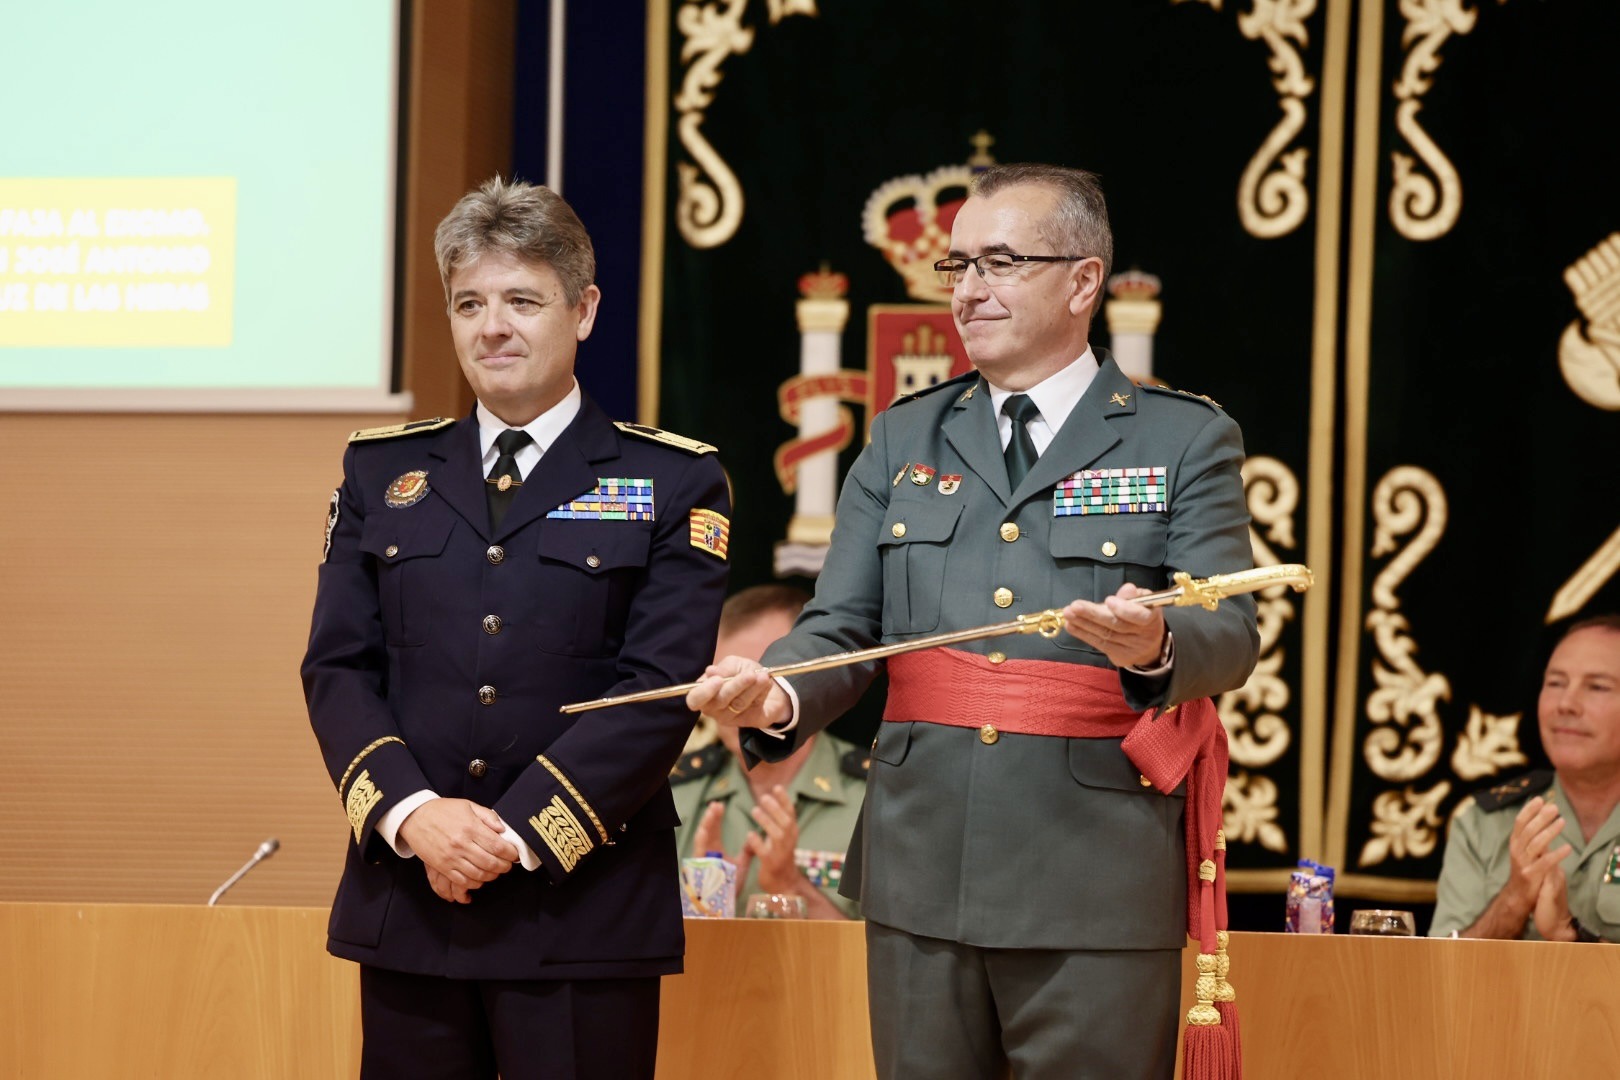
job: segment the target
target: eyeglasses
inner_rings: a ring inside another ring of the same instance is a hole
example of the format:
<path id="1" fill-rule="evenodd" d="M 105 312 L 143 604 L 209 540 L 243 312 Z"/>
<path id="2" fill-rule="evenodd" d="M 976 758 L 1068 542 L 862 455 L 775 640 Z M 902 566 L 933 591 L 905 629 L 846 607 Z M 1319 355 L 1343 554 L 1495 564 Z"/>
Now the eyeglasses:
<path id="1" fill-rule="evenodd" d="M 1009 278 L 1022 264 L 1082 261 L 1091 256 L 1027 255 L 998 252 L 985 254 L 972 258 L 946 258 L 933 263 L 943 285 L 955 286 L 962 280 L 970 265 L 975 266 L 983 279 L 988 280 Z"/>

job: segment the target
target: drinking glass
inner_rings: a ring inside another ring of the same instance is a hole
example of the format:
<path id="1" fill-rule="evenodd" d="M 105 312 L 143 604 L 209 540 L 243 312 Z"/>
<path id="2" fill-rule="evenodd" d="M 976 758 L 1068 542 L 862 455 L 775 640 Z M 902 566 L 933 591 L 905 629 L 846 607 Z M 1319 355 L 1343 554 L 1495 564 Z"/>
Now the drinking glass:
<path id="1" fill-rule="evenodd" d="M 1414 916 L 1410 911 L 1387 909 L 1366 909 L 1354 911 L 1348 931 L 1353 934 L 1384 936 L 1413 936 L 1415 932 Z"/>
<path id="2" fill-rule="evenodd" d="M 807 917 L 807 906 L 804 897 L 786 894 L 754 893 L 749 895 L 745 910 L 745 917 L 750 918 L 775 919 L 803 919 Z"/>

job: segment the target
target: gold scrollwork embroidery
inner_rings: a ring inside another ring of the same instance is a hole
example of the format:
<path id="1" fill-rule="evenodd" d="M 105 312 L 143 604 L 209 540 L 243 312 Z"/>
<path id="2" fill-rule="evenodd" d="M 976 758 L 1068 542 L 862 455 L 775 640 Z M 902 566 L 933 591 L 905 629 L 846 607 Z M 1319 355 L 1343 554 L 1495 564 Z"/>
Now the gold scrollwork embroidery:
<path id="1" fill-rule="evenodd" d="M 1309 194 L 1304 182 L 1308 148 L 1286 149 L 1304 127 L 1307 111 L 1304 102 L 1314 90 L 1314 81 L 1306 72 L 1299 50 L 1309 42 L 1305 23 L 1315 11 L 1317 0 L 1256 0 L 1250 12 L 1238 16 L 1239 30 L 1247 40 L 1263 40 L 1272 52 L 1268 65 L 1274 74 L 1273 83 L 1283 115 L 1243 171 L 1238 196 L 1240 222 L 1253 235 L 1266 240 L 1289 234 L 1304 220 L 1309 208 Z"/>
<path id="2" fill-rule="evenodd" d="M 538 814 L 530 818 L 530 823 L 561 864 L 564 872 L 571 872 L 582 858 L 592 850 L 593 845 L 577 818 L 571 813 L 558 795 L 553 795 L 551 803 Z"/>
<path id="3" fill-rule="evenodd" d="M 1410 240 L 1425 241 L 1441 237 L 1453 227 L 1460 213 L 1462 194 L 1460 178 L 1450 161 L 1418 123 L 1422 97 L 1433 85 L 1432 77 L 1440 65 L 1439 49 L 1451 35 L 1467 35 L 1477 22 L 1478 12 L 1462 7 L 1466 0 L 1400 0 L 1400 10 L 1406 21 L 1401 42 L 1408 52 L 1393 93 L 1397 101 L 1395 126 L 1433 176 L 1418 171 L 1416 158 L 1398 151 L 1393 152 L 1393 183 L 1389 204 L 1390 218 L 1397 231 Z"/>
<path id="4" fill-rule="evenodd" d="M 354 832 L 356 842 L 359 842 L 368 816 L 383 798 L 383 792 L 372 782 L 368 770 L 362 770 L 349 789 L 345 802 L 346 815 Z"/>
<path id="5" fill-rule="evenodd" d="M 1568 268 L 1563 277 L 1587 323 L 1584 335 L 1579 319 L 1568 324 L 1558 346 L 1561 373 L 1574 393 L 1587 403 L 1604 410 L 1620 410 L 1620 231 L 1607 237 Z M 1620 569 L 1620 529 L 1616 530 L 1556 592 L 1545 618 L 1548 624 L 1578 613 Z"/>
<path id="6" fill-rule="evenodd" d="M 1450 698 L 1450 683 L 1443 674 L 1423 672 L 1414 659 L 1418 648 L 1406 631 L 1410 628 L 1394 592 L 1397 586 L 1434 547 L 1446 527 L 1448 508 L 1443 490 L 1431 473 L 1414 466 L 1401 466 L 1391 470 L 1375 488 L 1372 506 L 1375 528 L 1372 556 L 1386 555 L 1396 547 L 1396 538 L 1418 530 L 1416 537 L 1377 575 L 1371 591 L 1376 608 L 1366 618 L 1383 662 L 1374 661 L 1373 672 L 1377 687 L 1367 700 L 1367 715 L 1377 726 L 1363 743 L 1363 755 L 1373 773 L 1383 780 L 1410 781 L 1424 774 L 1437 762 L 1441 751 L 1442 731 L 1436 701 Z"/>
<path id="7" fill-rule="evenodd" d="M 1363 867 L 1375 865 L 1387 859 L 1423 858 L 1431 854 L 1436 846 L 1440 822 L 1438 807 L 1451 790 L 1450 781 L 1442 781 L 1426 792 L 1416 792 L 1409 786 L 1402 792 L 1387 791 L 1377 797 L 1373 805 L 1373 818 L 1370 829 L 1372 835 L 1360 853 L 1359 865 Z"/>
<path id="8" fill-rule="evenodd" d="M 1240 221 L 1249 233 L 1264 240 L 1288 235 L 1304 221 L 1309 209 L 1309 193 L 1304 180 L 1309 151 L 1304 146 L 1287 149 L 1303 128 L 1308 114 L 1304 101 L 1314 92 L 1315 82 L 1307 73 L 1299 50 L 1308 44 L 1307 20 L 1314 14 L 1318 0 L 1254 0 L 1250 11 L 1238 16 L 1239 31 L 1247 40 L 1264 42 L 1272 52 L 1268 63 L 1283 115 L 1245 167 L 1240 183 L 1237 201 Z M 1223 0 L 1199 0 L 1217 11 Z"/>
<path id="9" fill-rule="evenodd" d="M 1284 830 L 1276 823 L 1278 812 L 1277 800 L 1278 790 L 1274 782 L 1264 776 L 1252 775 L 1241 769 L 1231 773 L 1223 793 L 1223 827 L 1229 842 L 1257 843 L 1270 851 L 1285 852 L 1290 849 Z"/>
<path id="10" fill-rule="evenodd" d="M 1236 764 L 1257 769 L 1275 762 L 1291 744 L 1289 724 L 1276 712 L 1288 704 L 1291 689 L 1281 674 L 1285 654 L 1278 646 L 1284 624 L 1294 617 L 1294 594 L 1281 584 L 1261 592 L 1257 599 L 1257 621 L 1260 640 L 1260 657 L 1251 676 L 1241 688 L 1221 694 L 1216 707 L 1228 734 L 1231 759 Z M 1258 455 L 1247 460 L 1243 468 L 1246 499 L 1253 522 L 1266 527 L 1264 536 L 1251 525 L 1250 538 L 1256 566 L 1272 566 L 1281 564 L 1270 543 L 1293 549 L 1294 545 L 1293 515 L 1298 503 L 1299 485 L 1292 471 L 1278 459 Z"/>
<path id="11" fill-rule="evenodd" d="M 1452 770 L 1462 779 L 1475 780 L 1498 773 L 1507 767 L 1527 764 L 1527 758 L 1520 748 L 1518 730 L 1523 713 L 1499 716 L 1484 712 L 1476 705 L 1470 707 L 1469 720 L 1459 737 L 1451 759 Z"/>
<path id="12" fill-rule="evenodd" d="M 707 108 L 715 101 L 714 92 L 721 80 L 720 65 L 732 55 L 742 55 L 751 48 L 755 32 L 742 24 L 748 0 L 722 0 L 718 3 L 688 0 L 676 14 L 677 27 L 685 37 L 680 56 L 688 66 L 673 104 L 678 113 L 677 130 L 680 142 L 697 164 L 677 162 L 678 190 L 675 221 L 683 238 L 695 249 L 713 248 L 732 238 L 742 220 L 744 201 L 741 186 L 732 170 L 699 131 Z M 814 0 L 770 0 L 770 20 L 773 25 L 790 15 L 817 15 Z"/>

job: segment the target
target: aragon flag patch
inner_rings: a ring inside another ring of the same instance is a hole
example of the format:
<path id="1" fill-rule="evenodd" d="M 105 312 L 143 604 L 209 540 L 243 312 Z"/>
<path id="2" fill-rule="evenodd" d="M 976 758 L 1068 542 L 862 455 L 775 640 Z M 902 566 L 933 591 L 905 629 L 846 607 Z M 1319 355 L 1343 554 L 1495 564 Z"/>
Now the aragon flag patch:
<path id="1" fill-rule="evenodd" d="M 727 552 L 729 540 L 729 519 L 719 512 L 707 509 L 692 509 L 689 514 L 690 542 L 692 546 L 708 552 L 723 560 L 727 560 Z"/>

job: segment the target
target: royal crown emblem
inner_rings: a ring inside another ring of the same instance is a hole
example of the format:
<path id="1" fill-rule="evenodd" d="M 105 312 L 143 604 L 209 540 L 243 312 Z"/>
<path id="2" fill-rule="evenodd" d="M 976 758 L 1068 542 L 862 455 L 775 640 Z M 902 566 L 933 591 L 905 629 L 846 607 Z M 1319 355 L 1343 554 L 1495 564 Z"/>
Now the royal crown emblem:
<path id="1" fill-rule="evenodd" d="M 942 284 L 932 265 L 949 254 L 951 225 L 957 212 L 966 200 L 973 174 L 994 162 L 988 153 L 992 138 L 982 131 L 972 141 L 976 149 L 967 164 L 943 166 L 925 174 L 913 174 L 891 178 L 875 190 L 868 199 L 862 216 L 864 240 L 881 252 L 905 281 L 908 295 L 923 302 L 938 303 L 948 302 L 952 287 Z"/>

